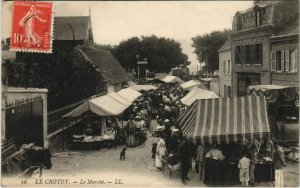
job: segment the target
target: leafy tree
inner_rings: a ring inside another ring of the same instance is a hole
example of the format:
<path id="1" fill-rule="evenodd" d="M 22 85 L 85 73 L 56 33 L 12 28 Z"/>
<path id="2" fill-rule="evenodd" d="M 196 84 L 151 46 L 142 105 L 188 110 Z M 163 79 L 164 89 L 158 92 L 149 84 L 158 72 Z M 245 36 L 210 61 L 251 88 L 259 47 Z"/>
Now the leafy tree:
<path id="1" fill-rule="evenodd" d="M 154 35 L 150 36 L 142 36 L 141 38 L 133 37 L 127 40 L 123 41 L 117 46 L 115 48 L 112 52 L 119 61 L 123 67 L 131 69 L 137 69 L 137 61 L 147 59 L 148 63 L 147 68 L 152 72 L 169 72 L 172 68 L 182 64 L 188 65 L 190 63 L 188 60 L 188 56 L 182 52 L 182 49 L 180 43 L 175 41 L 175 40 L 162 37 L 160 38 Z"/>
<path id="2" fill-rule="evenodd" d="M 208 72 L 212 73 L 216 70 L 218 70 L 219 62 L 219 58 L 218 51 L 220 47 L 224 44 L 227 39 L 228 35 L 229 37 L 230 30 L 226 30 L 222 31 L 214 31 L 209 34 L 199 35 L 195 37 L 192 38 L 193 44 L 192 42 L 192 47 L 196 48 L 194 52 L 197 56 L 197 58 L 200 63 L 205 62 L 206 62 L 206 67 L 204 68 L 207 68 Z"/>
<path id="3" fill-rule="evenodd" d="M 27 87 L 48 88 L 48 105 L 49 111 L 62 107 L 89 97 L 103 91 L 105 86 L 102 77 L 90 63 L 85 60 L 76 48 L 66 56 L 61 56 L 58 52 L 54 52 L 52 55 L 44 54 L 18 53 L 18 62 L 11 62 L 7 61 L 2 65 L 4 68 L 6 73 L 2 80 L 10 86 L 19 87 Z"/>

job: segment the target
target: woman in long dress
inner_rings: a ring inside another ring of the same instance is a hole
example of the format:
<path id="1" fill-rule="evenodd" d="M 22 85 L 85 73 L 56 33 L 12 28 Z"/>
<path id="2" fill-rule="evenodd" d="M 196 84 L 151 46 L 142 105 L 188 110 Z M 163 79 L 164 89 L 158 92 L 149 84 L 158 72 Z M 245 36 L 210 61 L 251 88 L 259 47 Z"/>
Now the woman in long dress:
<path id="1" fill-rule="evenodd" d="M 162 160 L 163 156 L 167 155 L 166 154 L 166 147 L 165 140 L 162 138 L 161 137 L 158 143 L 157 142 L 156 153 L 155 165 L 158 169 L 162 168 Z"/>
<path id="2" fill-rule="evenodd" d="M 131 118 L 128 122 L 127 126 L 127 130 L 126 145 L 128 147 L 134 147 L 136 146 L 135 133 L 135 126 L 134 126 L 132 121 Z"/>
<path id="3" fill-rule="evenodd" d="M 152 135 L 153 137 L 156 130 L 157 130 L 157 126 L 159 126 L 159 123 L 157 121 L 157 117 L 151 121 L 150 128 L 150 132 Z"/>

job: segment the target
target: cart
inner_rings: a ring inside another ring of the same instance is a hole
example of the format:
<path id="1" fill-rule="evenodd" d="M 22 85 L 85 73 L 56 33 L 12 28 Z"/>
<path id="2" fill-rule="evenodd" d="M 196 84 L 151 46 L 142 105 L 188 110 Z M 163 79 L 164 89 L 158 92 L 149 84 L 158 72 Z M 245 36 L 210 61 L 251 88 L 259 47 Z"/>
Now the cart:
<path id="1" fill-rule="evenodd" d="M 51 159 L 50 161 L 51 155 L 48 149 L 46 150 L 33 144 L 28 144 L 30 145 L 23 145 L 19 151 L 17 151 L 10 156 L 2 160 L 2 174 L 4 177 L 8 177 L 13 178 L 18 177 L 33 178 L 38 179 L 42 177 L 43 168 L 44 169 L 50 169 L 52 166 Z"/>

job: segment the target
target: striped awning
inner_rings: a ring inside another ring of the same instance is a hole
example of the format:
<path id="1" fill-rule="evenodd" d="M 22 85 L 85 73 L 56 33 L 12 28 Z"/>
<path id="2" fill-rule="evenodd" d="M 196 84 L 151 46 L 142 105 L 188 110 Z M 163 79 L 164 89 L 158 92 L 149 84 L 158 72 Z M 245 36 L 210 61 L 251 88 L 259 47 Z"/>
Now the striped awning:
<path id="1" fill-rule="evenodd" d="M 181 113 L 178 119 L 178 122 L 181 129 L 186 136 L 191 136 L 195 139 L 201 139 L 201 142 L 217 143 L 235 141 L 241 140 L 244 141 L 249 138 L 257 137 L 261 138 L 265 137 L 269 137 L 270 131 L 267 115 L 266 108 L 267 103 L 266 102 L 265 97 L 259 96 L 249 96 L 245 97 L 229 98 L 230 97 L 221 98 L 198 100 L 188 107 L 185 111 Z"/>

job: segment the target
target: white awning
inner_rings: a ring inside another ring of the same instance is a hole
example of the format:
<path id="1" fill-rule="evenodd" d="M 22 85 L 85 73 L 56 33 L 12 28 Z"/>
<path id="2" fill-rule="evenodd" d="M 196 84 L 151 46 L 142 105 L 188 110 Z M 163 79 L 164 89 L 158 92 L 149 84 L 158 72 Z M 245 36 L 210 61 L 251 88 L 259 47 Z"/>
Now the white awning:
<path id="1" fill-rule="evenodd" d="M 156 86 L 148 85 L 134 85 L 132 86 L 131 87 L 131 88 L 137 91 L 144 91 L 155 90 L 158 88 Z"/>
<path id="2" fill-rule="evenodd" d="M 171 76 L 169 75 L 160 80 L 166 83 L 179 83 L 180 84 L 184 82 L 184 81 L 179 78 L 176 76 Z"/>
<path id="3" fill-rule="evenodd" d="M 125 109 L 129 107 L 128 105 L 125 105 L 112 98 L 108 96 L 103 96 L 90 100 L 89 102 L 90 106 L 90 110 L 94 113 L 100 115 L 106 116 L 107 115 L 117 115 L 122 113 Z"/>
<path id="4" fill-rule="evenodd" d="M 220 98 L 212 91 L 201 89 L 197 87 L 194 87 L 188 94 L 181 99 L 181 102 L 186 105 L 189 106 L 195 101 L 198 99 L 203 99 Z"/>
<path id="5" fill-rule="evenodd" d="M 120 95 L 115 92 L 111 92 L 106 95 L 108 96 L 123 104 L 127 106 L 130 106 L 132 103 L 124 98 L 120 96 Z"/>
<path id="6" fill-rule="evenodd" d="M 132 102 L 138 98 L 138 97 L 142 95 L 141 93 L 135 90 L 130 87 L 129 88 L 123 89 L 117 92 L 118 96 L 119 95 L 128 101 Z"/>
<path id="7" fill-rule="evenodd" d="M 181 84 L 180 85 L 181 88 L 185 90 L 191 90 L 192 88 L 201 84 L 199 81 L 194 80 L 190 80 L 190 81 L 185 82 Z"/>
<path id="8" fill-rule="evenodd" d="M 120 114 L 130 106 L 135 99 L 142 95 L 142 94 L 135 90 L 131 88 L 125 88 L 127 89 L 123 89 L 116 93 L 117 92 L 113 92 L 106 94 L 108 95 L 98 97 L 90 100 L 84 103 L 75 109 L 63 116 L 64 117 L 76 117 L 80 115 L 85 112 L 90 111 L 96 114 L 101 116 L 118 115 Z"/>

